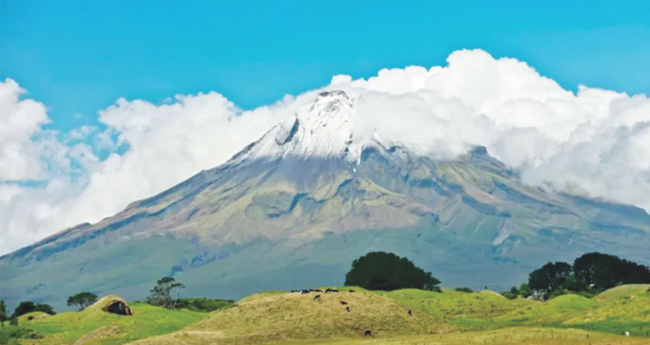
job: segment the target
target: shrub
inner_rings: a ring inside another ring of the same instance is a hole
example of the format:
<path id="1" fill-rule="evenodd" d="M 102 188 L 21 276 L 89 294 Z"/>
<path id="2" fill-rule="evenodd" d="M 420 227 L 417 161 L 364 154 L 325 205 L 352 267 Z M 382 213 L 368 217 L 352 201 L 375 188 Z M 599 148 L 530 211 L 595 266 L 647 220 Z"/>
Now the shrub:
<path id="1" fill-rule="evenodd" d="M 455 289 L 455 291 L 468 293 L 472 293 L 473 291 L 473 290 L 467 287 L 459 287 Z"/>
<path id="2" fill-rule="evenodd" d="M 229 308 L 235 305 L 235 302 L 231 300 L 216 299 L 200 298 L 180 298 L 177 304 L 177 308 L 181 308 L 188 309 L 193 311 L 208 312 Z"/>

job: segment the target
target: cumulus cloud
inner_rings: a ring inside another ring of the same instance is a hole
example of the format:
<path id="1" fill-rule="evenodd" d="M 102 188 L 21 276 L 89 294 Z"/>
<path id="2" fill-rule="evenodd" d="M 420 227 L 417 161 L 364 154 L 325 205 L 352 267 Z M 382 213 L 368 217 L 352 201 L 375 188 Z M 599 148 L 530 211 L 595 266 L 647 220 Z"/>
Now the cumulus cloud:
<path id="1" fill-rule="evenodd" d="M 0 83 L 0 220 L 0 253 L 6 253 L 62 229 L 85 221 L 94 222 L 118 212 L 131 202 L 156 194 L 205 169 L 221 164 L 246 145 L 257 139 L 275 124 L 290 116 L 322 89 L 342 89 L 357 100 L 358 120 L 363 127 L 375 129 L 426 154 L 447 158 L 465 152 L 468 144 L 485 145 L 492 155 L 522 172 L 523 182 L 533 185 L 549 185 L 559 189 L 582 190 L 590 195 L 650 209 L 650 99 L 643 95 L 629 96 L 625 94 L 582 86 L 575 93 L 564 89 L 554 81 L 542 76 L 524 62 L 508 58 L 496 59 L 481 50 L 452 52 L 444 66 L 380 70 L 376 77 L 356 80 L 346 75 L 334 76 L 330 85 L 294 97 L 288 96 L 274 104 L 244 112 L 217 92 L 178 96 L 161 104 L 120 99 L 112 106 L 99 112 L 99 120 L 107 129 L 84 126 L 67 133 L 55 133 L 41 129 L 48 120 L 45 106 L 33 100 L 20 98 L 25 93 L 13 79 Z M 35 186 L 14 181 L 41 180 L 43 184 Z M 100 160 L 99 151 L 109 153 Z"/>

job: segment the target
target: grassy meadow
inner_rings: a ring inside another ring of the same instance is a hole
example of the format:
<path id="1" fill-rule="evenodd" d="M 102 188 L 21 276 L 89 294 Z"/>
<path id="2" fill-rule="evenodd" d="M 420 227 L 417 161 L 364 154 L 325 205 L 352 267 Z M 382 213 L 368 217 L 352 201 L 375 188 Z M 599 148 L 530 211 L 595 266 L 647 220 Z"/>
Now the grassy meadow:
<path id="1" fill-rule="evenodd" d="M 39 312 L 21 316 L 18 327 L 6 325 L 2 332 L 19 328 L 30 329 L 32 338 L 37 334 L 41 339 L 19 339 L 19 344 L 43 344 L 106 345 L 129 344 L 146 345 L 189 344 L 274 344 L 278 345 L 359 344 L 413 345 L 422 344 L 650 344 L 650 285 L 626 285 L 609 290 L 590 299 L 576 295 L 563 295 L 546 302 L 524 299 L 509 300 L 491 290 L 469 293 L 443 289 L 442 293 L 410 289 L 388 292 L 368 291 L 358 288 L 341 288 L 339 293 L 321 294 L 321 299 L 314 299 L 315 293 L 305 294 L 282 292 L 269 292 L 252 295 L 239 301 L 232 307 L 208 313 L 186 310 L 170 310 L 141 303 L 131 303 L 132 316 L 113 315 L 102 311 L 100 302 L 80 312 L 66 312 L 51 316 Z M 372 336 L 363 336 L 366 330 L 371 330 Z"/>

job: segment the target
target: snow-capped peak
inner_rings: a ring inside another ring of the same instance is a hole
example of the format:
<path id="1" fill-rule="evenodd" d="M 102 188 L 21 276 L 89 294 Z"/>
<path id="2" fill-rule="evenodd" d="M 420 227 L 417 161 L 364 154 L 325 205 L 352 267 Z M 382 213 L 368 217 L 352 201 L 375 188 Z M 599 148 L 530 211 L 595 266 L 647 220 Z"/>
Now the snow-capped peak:
<path id="1" fill-rule="evenodd" d="M 350 99 L 345 92 L 338 90 L 320 92 L 314 100 L 297 111 L 294 116 L 275 126 L 258 141 L 253 144 L 234 158 L 237 162 L 248 159 L 264 159 L 286 157 L 337 157 L 352 162 L 358 161 L 363 147 L 378 142 L 379 138 L 377 134 L 364 138 L 360 133 L 368 133 L 355 124 L 355 114 L 354 99 Z"/>

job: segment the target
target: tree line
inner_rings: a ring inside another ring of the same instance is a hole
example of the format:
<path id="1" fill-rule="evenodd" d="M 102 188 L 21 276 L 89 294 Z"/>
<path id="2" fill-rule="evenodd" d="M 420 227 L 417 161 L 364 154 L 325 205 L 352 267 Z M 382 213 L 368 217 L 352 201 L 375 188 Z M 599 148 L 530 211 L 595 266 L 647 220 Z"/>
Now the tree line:
<path id="1" fill-rule="evenodd" d="M 526 298 L 532 296 L 542 299 L 546 299 L 569 292 L 593 295 L 621 284 L 650 284 L 650 268 L 612 255 L 592 252 L 575 259 L 572 265 L 565 262 L 550 262 L 530 273 L 527 282 L 502 293 L 505 297 L 513 299 L 520 296 Z M 393 253 L 374 251 L 355 259 L 345 277 L 345 286 L 357 286 L 370 290 L 390 291 L 409 288 L 440 292 L 440 281 L 429 272 L 424 270 L 405 257 L 401 257 Z M 183 308 L 198 311 L 213 311 L 234 305 L 234 301 L 230 300 L 199 298 L 179 298 L 179 291 L 185 287 L 182 283 L 178 282 L 172 277 L 162 277 L 156 283 L 144 303 L 171 309 Z M 0 321 L 3 327 L 6 321 L 16 324 L 19 316 L 32 312 L 39 311 L 52 315 L 56 313 L 51 305 L 24 301 L 17 306 L 12 315 L 8 316 L 4 301 L 0 301 Z M 80 312 L 97 301 L 97 295 L 90 292 L 82 292 L 68 298 L 67 305 L 77 307 Z M 473 292 L 470 288 L 462 287 L 455 290 L 463 292 Z"/>
<path id="2" fill-rule="evenodd" d="M 533 271 L 529 275 L 527 283 L 522 284 L 519 288 L 513 287 L 508 291 L 501 293 L 506 297 L 510 298 L 534 296 L 541 299 L 547 299 L 570 292 L 591 296 L 616 286 L 628 284 L 650 284 L 650 269 L 646 266 L 612 255 L 595 252 L 591 252 L 583 255 L 573 261 L 573 265 L 565 262 L 550 262 Z"/>

